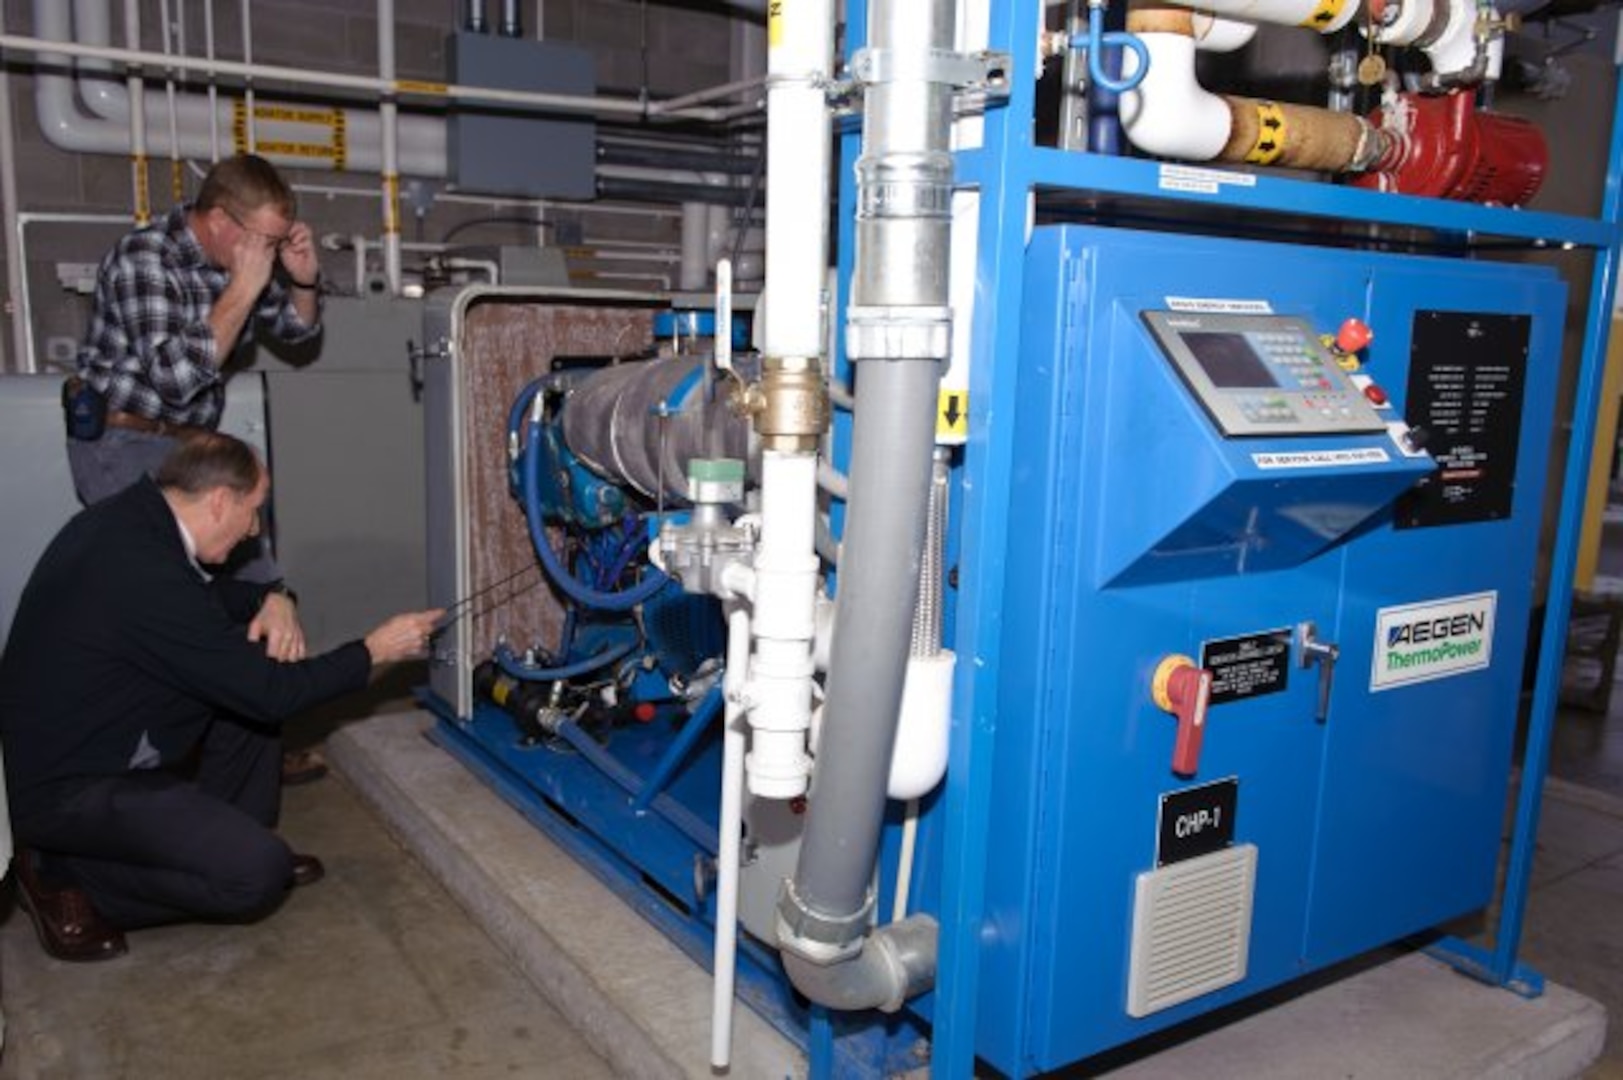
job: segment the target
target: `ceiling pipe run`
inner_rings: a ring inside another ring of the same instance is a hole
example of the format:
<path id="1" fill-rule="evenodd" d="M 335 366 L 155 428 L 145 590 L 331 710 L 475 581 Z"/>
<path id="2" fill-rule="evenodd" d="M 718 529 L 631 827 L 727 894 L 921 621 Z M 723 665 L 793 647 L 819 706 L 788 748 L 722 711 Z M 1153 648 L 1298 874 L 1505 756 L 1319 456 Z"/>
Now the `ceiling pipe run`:
<path id="1" fill-rule="evenodd" d="M 249 79 L 276 80 L 302 86 L 361 91 L 379 96 L 410 91 L 440 102 L 471 102 L 556 112 L 643 117 L 652 116 L 708 122 L 724 121 L 753 106 L 669 108 L 665 103 L 597 96 L 553 94 L 454 84 L 420 84 L 286 66 L 205 59 L 88 43 L 74 39 L 71 6 L 58 0 L 32 0 L 36 37 L 0 34 L 0 48 L 41 55 L 43 63 L 36 76 L 37 114 L 44 137 L 60 148 L 75 152 L 123 154 L 130 151 L 128 91 L 106 76 L 92 92 L 108 115 L 87 115 L 75 101 L 70 71 L 74 62 L 97 61 Z M 260 151 L 273 162 L 290 167 L 378 172 L 382 170 L 382 125 L 376 110 L 270 103 L 253 110 Z M 238 99 L 212 107 L 203 95 L 178 94 L 176 105 L 181 157 L 214 159 L 214 144 L 206 129 L 247 124 L 246 105 Z M 430 179 L 446 176 L 446 124 L 443 118 L 414 116 L 400 118 L 401 173 Z M 160 122 L 163 103 L 155 101 L 142 110 L 147 123 Z M 106 26 L 105 0 L 89 27 Z"/>

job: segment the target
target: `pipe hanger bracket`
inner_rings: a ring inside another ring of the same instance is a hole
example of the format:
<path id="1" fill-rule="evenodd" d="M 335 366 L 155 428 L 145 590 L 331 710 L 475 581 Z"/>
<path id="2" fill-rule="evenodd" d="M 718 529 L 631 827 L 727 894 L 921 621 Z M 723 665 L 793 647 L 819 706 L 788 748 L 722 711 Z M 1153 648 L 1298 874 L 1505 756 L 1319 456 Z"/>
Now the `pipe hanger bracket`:
<path id="1" fill-rule="evenodd" d="M 1009 74 L 1012 68 L 1012 54 L 999 51 L 985 51 L 963 54 L 945 50 L 901 50 L 862 48 L 853 56 L 849 68 L 852 81 L 864 85 L 901 81 L 938 83 L 992 97 L 1006 97 L 1009 93 Z"/>

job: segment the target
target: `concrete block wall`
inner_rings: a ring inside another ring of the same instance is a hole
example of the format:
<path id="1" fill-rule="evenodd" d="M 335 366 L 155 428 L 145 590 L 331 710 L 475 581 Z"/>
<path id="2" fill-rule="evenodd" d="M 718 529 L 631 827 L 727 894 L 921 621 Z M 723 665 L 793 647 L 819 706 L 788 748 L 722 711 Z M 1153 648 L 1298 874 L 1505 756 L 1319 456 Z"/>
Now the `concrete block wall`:
<path id="1" fill-rule="evenodd" d="M 58 285 L 57 264 L 95 263 L 125 227 L 134 206 L 131 167 L 127 156 L 68 153 L 46 141 L 36 121 L 32 55 L 8 53 L 20 210 L 118 215 L 119 223 L 32 224 L 26 228 L 26 268 L 37 364 L 42 368 L 67 362 L 88 321 L 89 302 Z M 593 51 L 602 93 L 666 97 L 730 81 L 746 62 L 743 41 L 765 37 L 749 16 L 717 5 L 713 11 L 624 0 L 549 0 L 521 5 L 525 34 L 578 44 Z M 250 6 L 252 54 L 256 62 L 356 74 L 375 75 L 377 62 L 376 0 L 253 0 Z M 537 229 L 512 222 L 471 223 L 475 218 L 533 218 L 537 210 L 499 201 L 448 201 L 445 183 L 402 178 L 402 234 L 405 241 L 435 242 L 459 224 L 458 243 L 532 243 Z M 376 175 L 288 169 L 285 173 L 300 191 L 300 215 L 320 234 L 379 236 L 383 216 Z M 442 81 L 445 77 L 445 38 L 465 5 L 444 0 L 395 0 L 397 65 L 400 78 Z M 542 212 L 565 240 L 634 239 L 676 244 L 680 214 L 674 206 L 639 215 L 608 214 L 553 204 Z M 242 4 L 225 0 L 171 0 L 172 27 L 183 17 L 187 52 L 204 54 L 204 3 L 212 3 L 217 57 L 242 60 Z M 148 183 L 155 214 L 172 206 L 174 186 L 164 127 L 148 131 Z M 141 0 L 142 48 L 158 52 L 163 47 L 159 0 Z M 260 85 L 258 100 L 342 103 L 306 88 Z M 31 0 L 1 0 L 8 33 L 32 34 Z M 324 272 L 341 288 L 355 281 L 352 256 L 345 252 L 323 254 Z M 17 370 L 9 323 L 0 337 L 0 370 Z M 123 3 L 108 0 L 116 41 L 123 42 Z M 204 161 L 184 170 L 185 197 L 194 194 Z M 487 14 L 493 25 L 501 13 L 498 0 L 487 0 Z M 375 104 L 359 96 L 343 103 L 368 109 Z M 162 82 L 151 82 L 147 93 L 163 97 Z M 222 154 L 231 152 L 230 130 L 224 130 Z M 22 297 L 12 297 L 6 317 L 21 306 Z M 195 78 L 190 85 L 201 92 L 206 80 Z"/>

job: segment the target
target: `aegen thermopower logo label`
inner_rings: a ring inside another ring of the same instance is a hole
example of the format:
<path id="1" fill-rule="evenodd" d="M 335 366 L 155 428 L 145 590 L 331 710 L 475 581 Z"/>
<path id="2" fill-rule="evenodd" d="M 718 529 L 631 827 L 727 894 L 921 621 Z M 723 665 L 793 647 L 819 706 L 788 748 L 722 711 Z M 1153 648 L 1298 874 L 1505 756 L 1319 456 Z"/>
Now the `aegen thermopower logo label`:
<path id="1" fill-rule="evenodd" d="M 1497 593 L 1488 592 L 1421 603 L 1381 609 L 1377 612 L 1371 689 L 1376 691 L 1451 676 L 1488 667 L 1491 661 Z"/>

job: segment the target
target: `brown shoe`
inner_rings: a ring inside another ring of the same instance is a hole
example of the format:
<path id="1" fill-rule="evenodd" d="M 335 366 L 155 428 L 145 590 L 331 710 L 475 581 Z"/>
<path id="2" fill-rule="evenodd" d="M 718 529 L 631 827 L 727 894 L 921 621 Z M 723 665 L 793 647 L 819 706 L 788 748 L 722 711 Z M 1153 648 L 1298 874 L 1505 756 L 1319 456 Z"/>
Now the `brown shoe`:
<path id="1" fill-rule="evenodd" d="M 281 767 L 281 782 L 283 786 L 295 786 L 309 783 L 323 778 L 328 775 L 329 768 L 320 749 L 310 748 L 305 750 L 285 752 L 283 756 Z"/>
<path id="2" fill-rule="evenodd" d="M 324 866 L 318 857 L 304 854 L 293 854 L 293 866 L 292 887 L 299 887 L 311 885 L 322 880 L 325 874 Z"/>
<path id="3" fill-rule="evenodd" d="M 51 957 L 68 962 L 90 962 L 111 959 L 125 954 L 128 950 L 125 934 L 103 920 L 93 907 L 87 894 L 77 887 L 47 889 L 38 878 L 31 851 L 18 850 L 16 860 L 19 900 L 31 919 L 42 947 Z"/>

